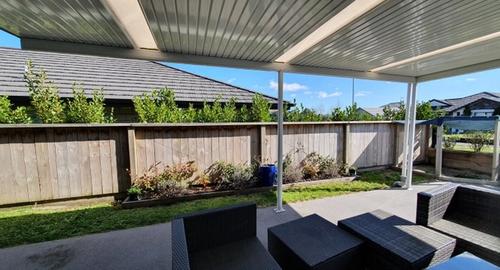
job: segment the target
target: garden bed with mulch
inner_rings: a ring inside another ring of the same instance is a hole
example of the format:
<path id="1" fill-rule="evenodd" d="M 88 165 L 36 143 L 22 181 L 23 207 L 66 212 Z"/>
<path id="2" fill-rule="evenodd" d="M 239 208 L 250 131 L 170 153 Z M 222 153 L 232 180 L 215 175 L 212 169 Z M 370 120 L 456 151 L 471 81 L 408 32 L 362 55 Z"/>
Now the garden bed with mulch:
<path id="1" fill-rule="evenodd" d="M 254 187 L 238 190 L 210 191 L 200 191 L 169 198 L 152 198 L 135 200 L 131 200 L 129 195 L 121 204 L 122 209 L 128 209 L 144 207 L 162 206 L 169 205 L 180 202 L 211 198 L 224 196 L 239 195 L 243 195 L 268 191 L 275 189 L 275 186 L 260 186 L 258 187 Z M 295 183 L 283 184 L 283 189 L 299 187 L 329 183 L 334 182 L 350 182 L 356 179 L 354 175 L 349 177 L 342 177 L 317 180 L 309 180 Z"/>

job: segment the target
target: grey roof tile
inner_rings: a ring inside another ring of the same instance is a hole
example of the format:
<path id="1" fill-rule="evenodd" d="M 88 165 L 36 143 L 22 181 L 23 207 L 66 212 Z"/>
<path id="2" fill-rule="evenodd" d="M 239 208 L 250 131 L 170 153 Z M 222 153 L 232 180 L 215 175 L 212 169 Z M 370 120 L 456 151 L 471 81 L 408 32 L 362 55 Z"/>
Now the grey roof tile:
<path id="1" fill-rule="evenodd" d="M 233 97 L 237 99 L 238 103 L 251 103 L 255 92 L 164 65 L 160 63 L 142 60 L 104 57 L 22 50 L 7 48 L 0 48 L 0 95 L 17 96 L 28 96 L 23 77 L 26 61 L 31 59 L 36 68 L 42 68 L 47 71 L 49 79 L 57 85 L 63 97 L 71 96 L 71 89 L 73 82 L 81 83 L 87 94 L 93 89 L 102 88 L 106 99 L 130 99 L 145 92 L 160 88 L 166 87 L 173 90 L 178 101 L 198 102 L 211 102 L 220 96 L 222 101 L 226 101 Z M 273 104 L 277 103 L 276 97 L 264 96 Z"/>

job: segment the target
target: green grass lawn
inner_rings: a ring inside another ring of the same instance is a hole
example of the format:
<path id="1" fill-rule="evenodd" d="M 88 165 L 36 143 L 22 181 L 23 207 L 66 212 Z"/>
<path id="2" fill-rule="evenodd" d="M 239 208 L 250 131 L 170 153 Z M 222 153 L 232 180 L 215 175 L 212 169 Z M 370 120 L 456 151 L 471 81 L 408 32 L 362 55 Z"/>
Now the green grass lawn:
<path id="1" fill-rule="evenodd" d="M 229 196 L 177 203 L 169 206 L 131 209 L 121 209 L 106 203 L 102 203 L 59 210 L 31 206 L 0 209 L 0 247 L 4 247 L 59 239 L 88 234 L 168 222 L 176 216 L 200 210 L 224 206 L 244 202 L 256 202 L 259 207 L 272 206 L 276 201 L 275 193 L 270 191 L 253 194 Z M 367 172 L 363 173 L 358 181 L 348 182 L 337 182 L 291 188 L 284 191 L 284 202 L 288 203 L 334 196 L 355 192 L 387 188 L 400 177 L 398 172 L 388 171 Z M 414 176 L 415 182 L 424 181 L 422 176 Z"/>

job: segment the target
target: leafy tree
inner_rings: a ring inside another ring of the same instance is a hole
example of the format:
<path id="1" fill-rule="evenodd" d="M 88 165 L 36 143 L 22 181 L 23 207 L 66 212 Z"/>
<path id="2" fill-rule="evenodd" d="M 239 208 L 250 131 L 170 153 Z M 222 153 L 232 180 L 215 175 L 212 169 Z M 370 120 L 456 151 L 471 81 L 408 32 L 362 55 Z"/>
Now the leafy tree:
<path id="1" fill-rule="evenodd" d="M 257 94 L 253 96 L 252 102 L 252 106 L 250 112 L 251 118 L 250 116 L 251 121 L 258 122 L 268 122 L 272 121 L 272 117 L 270 111 L 271 105 L 266 98 L 265 98 L 261 95 Z"/>
<path id="2" fill-rule="evenodd" d="M 198 117 L 197 118 L 199 122 L 224 122 L 224 111 L 222 105 L 220 101 L 220 98 L 217 98 L 213 103 L 211 106 L 208 102 L 204 102 L 203 107 L 198 113 Z"/>
<path id="3" fill-rule="evenodd" d="M 433 119 L 435 118 L 444 116 L 444 112 L 440 110 L 436 110 L 432 109 L 430 102 L 422 102 L 417 104 L 416 113 L 416 119 L 419 120 L 426 120 Z"/>
<path id="4" fill-rule="evenodd" d="M 153 90 L 151 94 L 145 93 L 140 96 L 135 97 L 133 101 L 135 110 L 138 115 L 139 121 L 145 123 L 176 123 L 181 122 L 183 112 L 176 104 L 173 91 L 166 88 L 158 90 Z"/>
<path id="5" fill-rule="evenodd" d="M 183 111 L 183 113 L 182 122 L 186 122 L 188 123 L 195 122 L 197 115 L 197 111 L 193 106 L 192 104 L 189 104 L 189 107 Z"/>
<path id="6" fill-rule="evenodd" d="M 236 99 L 233 97 L 224 105 L 222 114 L 223 122 L 233 122 L 237 121 L 237 114 L 236 103 Z"/>
<path id="7" fill-rule="evenodd" d="M 332 111 L 330 118 L 333 121 L 345 121 L 347 120 L 347 116 L 344 110 L 341 110 L 343 109 L 339 107 L 335 107 Z"/>
<path id="8" fill-rule="evenodd" d="M 27 68 L 24 77 L 31 99 L 31 103 L 40 121 L 44 123 L 62 123 L 65 119 L 64 110 L 65 108 L 63 100 L 60 98 L 58 89 L 48 78 L 47 73 L 42 69 L 38 72 L 34 72 L 34 67 L 31 61 L 27 61 Z"/>
<path id="9" fill-rule="evenodd" d="M 4 96 L 0 96 L 0 123 L 5 124 L 31 123 L 32 122 L 30 117 L 25 106 L 21 106 L 14 109 L 11 107 L 13 107 L 8 97 Z"/>
<path id="10" fill-rule="evenodd" d="M 304 107 L 302 103 L 300 105 L 293 108 L 285 111 L 285 121 L 297 122 L 306 121 L 324 121 L 326 117 L 322 115 L 311 109 L 307 108 Z"/>
<path id="11" fill-rule="evenodd" d="M 243 105 L 240 109 L 237 119 L 237 121 L 242 122 L 250 122 L 251 120 L 251 116 L 249 111 L 246 105 Z"/>
<path id="12" fill-rule="evenodd" d="M 385 106 L 383 109 L 383 113 L 382 118 L 385 120 L 404 120 L 405 118 L 405 110 L 406 110 L 405 106 L 403 102 L 400 102 L 399 106 L 396 108 L 392 108 L 388 106 Z"/>
<path id="13" fill-rule="evenodd" d="M 106 123 L 114 121 L 112 112 L 108 115 L 106 112 L 102 90 L 94 90 L 92 94 L 92 99 L 88 100 L 84 93 L 84 91 L 82 87 L 76 84 L 73 84 L 73 100 L 69 100 L 67 106 L 67 114 L 66 112 L 67 121 L 73 123 Z"/>

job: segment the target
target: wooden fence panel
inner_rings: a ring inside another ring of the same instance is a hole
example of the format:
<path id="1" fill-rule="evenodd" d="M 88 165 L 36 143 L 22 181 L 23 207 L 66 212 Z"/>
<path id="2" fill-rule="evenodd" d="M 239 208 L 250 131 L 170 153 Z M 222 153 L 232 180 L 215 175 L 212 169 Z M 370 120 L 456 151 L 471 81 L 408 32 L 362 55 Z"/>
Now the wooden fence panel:
<path id="1" fill-rule="evenodd" d="M 158 163 L 165 165 L 170 165 L 182 162 L 195 161 L 200 171 L 207 168 L 216 161 L 225 161 L 238 164 L 249 164 L 253 158 L 252 154 L 256 154 L 258 145 L 255 141 L 256 139 L 258 127 L 234 126 L 236 127 L 185 127 L 181 128 L 171 127 L 158 127 L 136 128 L 136 152 L 138 157 L 137 164 L 137 170 L 139 175 L 144 172 L 151 166 Z"/>
<path id="2" fill-rule="evenodd" d="M 92 126 L 27 126 L 12 128 L 0 128 L 0 204 L 9 204 L 112 194 L 125 191 L 130 186 L 129 167 L 137 175 L 144 173 L 149 167 L 159 162 L 168 165 L 194 160 L 202 171 L 218 160 L 239 164 L 249 164 L 253 158 L 261 157 L 262 162 L 273 163 L 277 161 L 277 146 L 276 125 L 264 124 L 218 125 L 208 124 L 179 126 L 171 125 L 158 126 L 126 125 Z M 340 162 L 344 161 L 346 153 L 349 163 L 361 167 L 384 166 L 395 164 L 402 160 L 403 126 L 388 122 L 367 122 L 363 123 L 349 123 L 349 129 L 346 128 L 347 123 L 286 123 L 284 130 L 284 154 L 295 152 L 294 159 L 299 162 L 308 154 L 313 152 L 334 158 Z M 425 127 L 416 127 L 415 160 L 424 161 L 428 139 Z"/>
<path id="3" fill-rule="evenodd" d="M 128 147 L 126 143 L 122 143 L 126 137 L 126 129 L 116 130 L 107 127 L 91 129 L 83 128 L 48 128 L 3 129 L 0 133 L 0 204 L 8 204 L 82 197 L 86 196 L 111 194 L 126 190 L 129 181 L 126 172 L 128 165 L 125 161 L 128 157 Z"/>

